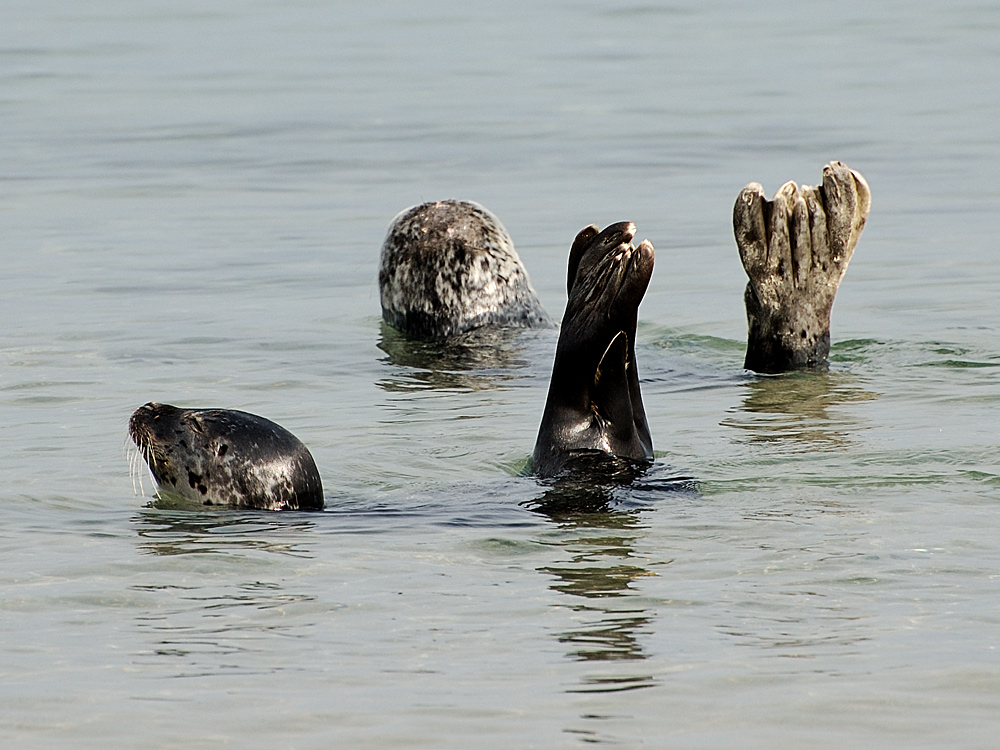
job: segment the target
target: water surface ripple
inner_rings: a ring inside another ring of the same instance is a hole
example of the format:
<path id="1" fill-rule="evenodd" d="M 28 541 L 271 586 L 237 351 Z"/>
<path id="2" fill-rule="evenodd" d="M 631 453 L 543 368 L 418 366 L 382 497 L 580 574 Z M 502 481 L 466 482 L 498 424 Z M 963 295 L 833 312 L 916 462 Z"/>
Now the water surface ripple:
<path id="1" fill-rule="evenodd" d="M 915 2 L 800 4 L 586 2 L 530 4 L 191 0 L 137 3 L 11 0 L 0 25 L 0 193 L 2 277 L 0 344 L 0 742 L 13 748 L 434 747 L 992 748 L 1000 731 L 1000 548 L 995 530 L 1000 509 L 1000 266 L 995 261 L 1000 153 L 1000 10 L 990 4 Z M 656 247 L 656 271 L 639 315 L 638 362 L 658 460 L 636 481 L 588 489 L 586 508 L 566 508 L 566 490 L 524 476 L 548 385 L 556 331 L 494 336 L 477 347 L 413 344 L 380 323 L 376 274 L 379 246 L 391 217 L 414 202 L 451 196 L 481 201 L 505 221 L 550 313 L 562 314 L 567 248 L 581 226 L 631 219 Z M 788 179 L 814 184 L 827 160 L 842 159 L 868 178 L 874 210 L 835 305 L 831 372 L 760 378 L 742 371 L 745 281 L 731 233 L 731 205 L 745 182 L 760 181 L 770 194 Z M 192 508 L 154 499 L 149 476 L 129 477 L 128 414 L 147 401 L 247 409 L 284 424 L 310 446 L 325 480 L 326 513 L 277 515 Z"/>

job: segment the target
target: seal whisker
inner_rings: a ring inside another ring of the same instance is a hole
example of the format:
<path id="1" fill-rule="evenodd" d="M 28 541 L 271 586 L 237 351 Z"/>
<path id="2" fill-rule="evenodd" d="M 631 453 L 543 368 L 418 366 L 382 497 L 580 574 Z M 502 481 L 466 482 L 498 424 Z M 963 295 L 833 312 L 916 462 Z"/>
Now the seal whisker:
<path id="1" fill-rule="evenodd" d="M 129 474 L 133 489 L 133 493 L 140 496 L 145 497 L 144 485 L 142 475 L 142 470 L 139 465 L 141 452 L 138 446 L 128 446 L 127 443 L 125 447 L 129 468 Z"/>
<path id="2" fill-rule="evenodd" d="M 166 404 L 150 403 L 134 411 L 129 423 L 129 434 L 136 447 L 129 464 L 135 490 L 137 480 L 141 493 L 145 496 L 139 457 L 144 460 L 158 490 L 203 504 L 270 510 L 322 510 L 324 502 L 321 479 L 309 450 L 293 435 L 279 425 L 256 415 L 234 410 L 218 409 L 180 409 Z"/>
<path id="3" fill-rule="evenodd" d="M 137 450 L 126 449 L 126 454 L 128 461 L 129 475 L 133 490 L 133 494 L 138 494 L 135 459 L 135 454 Z"/>
<path id="4" fill-rule="evenodd" d="M 133 460 L 133 448 L 129 444 L 127 438 L 122 445 L 122 452 L 126 459 L 128 467 L 130 481 L 133 483 L 133 492 L 135 493 L 134 458 Z"/>

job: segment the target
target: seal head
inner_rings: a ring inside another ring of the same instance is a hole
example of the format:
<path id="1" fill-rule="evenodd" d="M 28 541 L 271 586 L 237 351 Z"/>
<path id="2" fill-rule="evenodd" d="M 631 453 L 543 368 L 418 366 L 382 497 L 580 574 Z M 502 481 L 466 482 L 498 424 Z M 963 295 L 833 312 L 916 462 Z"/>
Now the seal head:
<path id="1" fill-rule="evenodd" d="M 241 411 L 221 409 L 187 409 L 151 402 L 137 409 L 129 420 L 129 433 L 162 491 L 204 504 L 268 510 L 322 510 L 324 503 L 321 479 L 313 459 L 306 446 L 284 428 L 262 417 Z"/>
<path id="2" fill-rule="evenodd" d="M 634 346 L 638 307 L 649 284 L 654 262 L 654 249 L 647 239 L 634 248 L 635 224 L 621 221 L 599 232 L 597 226 L 588 226 L 577 235 L 570 252 L 567 284 L 569 297 L 562 323 L 547 400 L 533 454 L 533 471 L 542 476 L 554 476 L 581 460 L 588 464 L 600 457 L 644 461 L 653 459 L 652 444 L 641 396 Z"/>
<path id="3" fill-rule="evenodd" d="M 447 200 L 418 205 L 405 210 L 393 219 L 383 244 L 378 277 L 383 318 L 387 324 L 409 335 L 425 339 L 442 339 L 485 326 L 551 327 L 553 322 L 540 303 L 508 233 L 498 219 L 484 207 L 468 201 Z"/>

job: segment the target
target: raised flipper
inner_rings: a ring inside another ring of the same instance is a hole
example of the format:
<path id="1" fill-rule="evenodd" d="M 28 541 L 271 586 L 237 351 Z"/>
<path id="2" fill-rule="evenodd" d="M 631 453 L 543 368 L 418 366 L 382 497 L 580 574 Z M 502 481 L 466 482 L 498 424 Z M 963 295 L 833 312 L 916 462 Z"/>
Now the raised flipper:
<path id="1" fill-rule="evenodd" d="M 653 272 L 654 248 L 646 239 L 634 247 L 635 224 L 620 221 L 599 232 L 596 226 L 587 226 L 576 236 L 569 255 L 567 281 L 569 298 L 564 314 L 545 407 L 533 455 L 533 469 L 539 476 L 555 476 L 578 465 L 583 456 L 613 459 L 610 464 L 651 461 L 653 457 L 651 439 L 642 401 L 634 347 L 638 309 Z"/>

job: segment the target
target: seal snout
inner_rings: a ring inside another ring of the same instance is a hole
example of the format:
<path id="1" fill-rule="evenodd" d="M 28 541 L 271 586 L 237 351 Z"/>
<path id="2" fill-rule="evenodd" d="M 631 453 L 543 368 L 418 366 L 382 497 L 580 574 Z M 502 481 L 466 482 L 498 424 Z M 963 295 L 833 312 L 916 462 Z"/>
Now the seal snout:
<path id="1" fill-rule="evenodd" d="M 134 411 L 129 420 L 128 429 L 129 436 L 146 456 L 154 449 L 164 426 L 168 423 L 171 416 L 181 411 L 175 407 L 157 402 L 149 402 Z"/>
<path id="2" fill-rule="evenodd" d="M 149 432 L 148 422 L 154 418 L 155 411 L 158 406 L 155 402 L 150 402 L 140 407 L 133 412 L 129 419 L 128 430 L 129 436 L 138 447 L 143 448 L 144 444 L 148 442 Z"/>
<path id="3" fill-rule="evenodd" d="M 138 431 L 148 431 L 150 422 L 159 419 L 165 406 L 156 402 L 149 402 L 134 411 L 129 420 L 129 431 L 134 440 Z"/>

